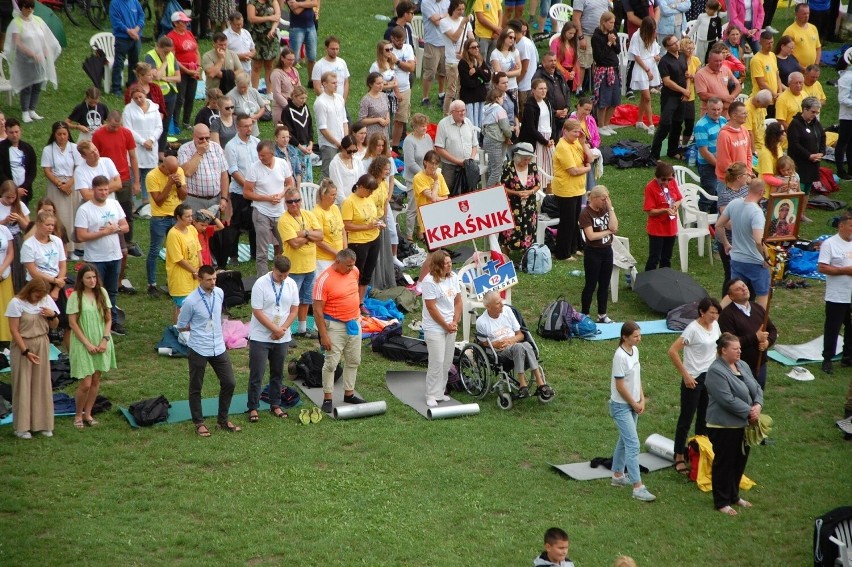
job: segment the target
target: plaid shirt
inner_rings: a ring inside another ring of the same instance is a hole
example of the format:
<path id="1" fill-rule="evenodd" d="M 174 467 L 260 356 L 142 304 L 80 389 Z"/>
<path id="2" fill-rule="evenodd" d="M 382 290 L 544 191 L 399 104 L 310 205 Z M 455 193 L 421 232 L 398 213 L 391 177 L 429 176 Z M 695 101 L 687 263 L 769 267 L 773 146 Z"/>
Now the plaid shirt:
<path id="1" fill-rule="evenodd" d="M 228 164 L 222 147 L 217 143 L 210 141 L 208 151 L 204 154 L 196 171 L 192 176 L 186 176 L 188 194 L 195 197 L 208 198 L 219 195 L 221 191 L 221 174 L 228 171 Z M 178 151 L 178 161 L 182 166 L 190 160 L 196 152 L 196 147 L 193 140 L 182 145 Z"/>

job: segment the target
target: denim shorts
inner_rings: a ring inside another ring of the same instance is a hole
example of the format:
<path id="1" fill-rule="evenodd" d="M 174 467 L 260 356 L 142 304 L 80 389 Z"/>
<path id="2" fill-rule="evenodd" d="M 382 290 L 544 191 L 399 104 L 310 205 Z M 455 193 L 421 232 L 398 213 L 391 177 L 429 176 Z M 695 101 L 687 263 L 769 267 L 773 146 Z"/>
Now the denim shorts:
<path id="1" fill-rule="evenodd" d="M 525 6 L 526 2 L 526 0 L 506 0 L 504 1 L 505 7 L 512 7 L 521 6 L 521 7 Z"/>
<path id="2" fill-rule="evenodd" d="M 731 279 L 743 279 L 746 283 L 750 283 L 756 296 L 765 296 L 769 294 L 770 286 L 770 276 L 769 269 L 760 264 L 741 262 L 731 260 Z"/>
<path id="3" fill-rule="evenodd" d="M 540 0 L 539 9 L 539 16 L 546 19 L 549 15 L 549 11 L 553 0 Z M 558 30 L 554 30 L 555 33 Z"/>
<path id="4" fill-rule="evenodd" d="M 311 305 L 313 302 L 312 293 L 315 276 L 315 272 L 308 272 L 310 273 L 296 274 L 291 273 L 289 277 L 294 280 L 299 290 L 300 305 Z"/>

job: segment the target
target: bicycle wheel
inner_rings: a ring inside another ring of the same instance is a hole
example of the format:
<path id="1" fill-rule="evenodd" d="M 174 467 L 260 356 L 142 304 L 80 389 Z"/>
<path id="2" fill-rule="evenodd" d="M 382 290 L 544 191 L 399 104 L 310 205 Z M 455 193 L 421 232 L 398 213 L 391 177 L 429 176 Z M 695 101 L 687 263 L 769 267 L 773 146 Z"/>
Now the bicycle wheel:
<path id="1" fill-rule="evenodd" d="M 65 0 L 63 7 L 64 12 L 68 19 L 74 26 L 79 27 L 84 14 L 83 6 L 76 0 Z"/>
<path id="2" fill-rule="evenodd" d="M 104 0 L 87 0 L 86 9 L 86 14 L 89 20 L 96 29 L 101 30 L 103 29 L 103 25 L 108 21 L 108 6 Z"/>

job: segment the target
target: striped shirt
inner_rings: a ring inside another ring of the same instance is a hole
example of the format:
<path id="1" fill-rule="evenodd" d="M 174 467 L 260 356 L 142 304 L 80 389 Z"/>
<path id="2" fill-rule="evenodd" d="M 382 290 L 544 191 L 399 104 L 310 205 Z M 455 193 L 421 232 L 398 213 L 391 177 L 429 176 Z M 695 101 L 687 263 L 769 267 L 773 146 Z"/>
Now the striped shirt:
<path id="1" fill-rule="evenodd" d="M 707 147 L 710 153 L 715 155 L 717 150 L 716 146 L 718 135 L 722 127 L 727 123 L 727 119 L 721 115 L 718 121 L 714 121 L 705 114 L 695 125 L 693 132 L 696 148 Z M 702 156 L 699 150 L 697 158 L 697 163 L 703 165 L 710 164 Z"/>
<path id="2" fill-rule="evenodd" d="M 228 171 L 228 165 L 223 148 L 217 143 L 210 140 L 208 151 L 204 154 L 196 171 L 192 176 L 186 175 L 188 195 L 203 198 L 218 196 L 221 192 L 221 174 Z M 178 151 L 178 163 L 186 170 L 185 164 L 196 154 L 196 147 L 193 140 L 182 145 Z"/>

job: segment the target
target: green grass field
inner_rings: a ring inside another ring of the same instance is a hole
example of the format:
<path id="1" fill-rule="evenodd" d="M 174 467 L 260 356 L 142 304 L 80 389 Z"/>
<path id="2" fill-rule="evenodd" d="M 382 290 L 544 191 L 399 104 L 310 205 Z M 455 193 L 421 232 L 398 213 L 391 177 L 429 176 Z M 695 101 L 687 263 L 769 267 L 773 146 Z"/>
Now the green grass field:
<path id="1" fill-rule="evenodd" d="M 670 469 L 650 474 L 643 479 L 659 499 L 651 505 L 632 501 L 628 490 L 611 488 L 607 481 L 577 482 L 558 475 L 548 465 L 611 455 L 617 432 L 607 411 L 610 363 L 615 341 L 558 343 L 539 340 L 548 376 L 559 396 L 547 407 L 530 400 L 507 412 L 498 409 L 493 395 L 482 401 L 480 416 L 430 423 L 392 397 L 384 385 L 384 371 L 398 367 L 365 351 L 357 388 L 368 400 L 387 400 L 387 415 L 339 423 L 327 419 L 308 428 L 262 415 L 260 424 L 249 425 L 244 415 L 233 418 L 245 430 L 233 436 L 215 432 L 210 440 L 195 436 L 190 424 L 132 430 L 117 412 L 101 416 L 98 428 L 76 431 L 69 418 L 58 418 L 54 439 L 14 440 L 10 426 L 0 430 L 0 475 L 5 485 L 0 503 L 0 565 L 529 565 L 540 550 L 542 533 L 550 526 L 561 526 L 571 534 L 571 557 L 578 566 L 607 566 L 620 554 L 632 555 L 643 566 L 809 565 L 814 517 L 852 500 L 848 476 L 852 447 L 835 428 L 851 373 L 845 368 L 828 377 L 811 366 L 818 380 L 806 383 L 789 380 L 781 366 L 770 362 L 765 412 L 774 417 L 776 446 L 754 449 L 746 472 L 758 485 L 745 495 L 755 507 L 731 519 L 714 511 L 711 498 Z M 187 398 L 187 361 L 158 357 L 153 348 L 173 314 L 169 301 L 148 299 L 144 294 L 119 299 L 128 316 L 129 336 L 117 338 L 119 368 L 105 377 L 101 392 L 120 406 L 161 393 L 174 401 Z M 390 13 L 390 0 L 327 0 L 323 7 L 320 37 L 336 34 L 353 75 L 349 111 L 354 114 L 366 88 L 362 82 L 386 24 L 372 16 Z M 676 334 L 646 337 L 640 347 L 648 406 L 639 423 L 641 439 L 655 432 L 673 438 L 679 403 L 679 379 L 665 353 Z M 47 120 L 24 127 L 25 137 L 41 152 L 53 121 L 65 118 L 90 84 L 80 69 L 93 29 L 65 24 L 70 44 L 60 60 L 60 90 L 45 93 L 39 111 Z M 823 333 L 823 285 L 776 292 L 771 310 L 783 343 L 805 342 Z M 610 188 L 621 226 L 641 264 L 647 255 L 641 194 L 652 170 L 607 170 L 601 181 Z M 583 279 L 568 274 L 583 265 L 558 263 L 547 276 L 522 276 L 513 299 L 532 323 L 546 304 L 561 293 L 577 305 Z M 622 288 L 620 301 L 608 310 L 615 321 L 659 319 L 631 292 Z M 715 295 L 721 284 L 721 265 L 699 257 L 691 245 L 690 272 Z M 812 238 L 831 231 L 828 213 L 814 212 L 802 236 Z M 247 386 L 247 352 L 231 351 L 241 393 Z M 827 86 L 829 102 L 820 119 L 827 125 L 837 121 L 836 89 Z M 130 280 L 144 289 L 144 258 L 130 259 Z M 774 25 L 782 30 L 792 18 L 790 10 L 781 8 Z M 137 221 L 138 242 L 146 250 L 147 221 Z M 629 127 L 618 135 L 649 142 L 647 135 Z M 216 380 L 209 376 L 204 396 L 217 395 Z M 21 116 L 1 98 L 6 116 Z M 118 99 L 107 96 L 107 106 L 120 108 Z M 44 179 L 38 178 L 36 197 L 43 193 Z M 823 82 L 837 73 L 825 68 Z M 848 184 L 839 196 L 848 199 Z"/>

